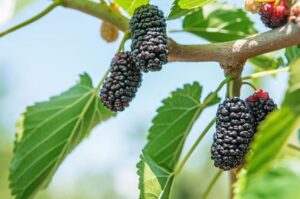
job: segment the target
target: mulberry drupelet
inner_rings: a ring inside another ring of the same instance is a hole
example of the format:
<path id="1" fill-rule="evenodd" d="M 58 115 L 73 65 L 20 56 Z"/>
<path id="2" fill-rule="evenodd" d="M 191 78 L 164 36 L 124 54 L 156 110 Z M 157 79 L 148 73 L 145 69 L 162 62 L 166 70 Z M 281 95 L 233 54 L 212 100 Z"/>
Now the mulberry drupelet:
<path id="1" fill-rule="evenodd" d="M 248 149 L 253 137 L 255 128 L 253 122 L 254 120 L 248 107 L 245 102 L 237 97 L 233 97 L 232 99 L 227 99 L 219 105 L 216 117 L 216 131 L 214 135 L 213 142 L 211 149 L 211 157 L 214 161 L 214 165 L 219 168 L 223 170 L 229 170 L 237 167 L 242 164 L 248 151 Z"/>
<path id="2" fill-rule="evenodd" d="M 121 52 L 116 54 L 112 61 L 111 66 L 111 72 L 109 76 L 105 80 L 103 84 L 102 88 L 100 92 L 100 97 L 104 105 L 109 109 L 113 111 L 123 111 L 129 104 L 135 96 L 136 93 L 141 84 L 142 78 L 142 74 L 140 69 L 136 67 L 136 65 L 133 61 L 130 52 Z"/>
<path id="3" fill-rule="evenodd" d="M 168 46 L 167 44 L 168 40 L 166 32 L 166 24 L 163 12 L 159 10 L 157 6 L 151 5 L 143 5 L 135 10 L 134 14 L 130 22 L 130 26 L 132 42 L 131 47 L 133 59 L 137 66 L 145 72 L 152 71 L 157 71 L 161 70 L 163 64 L 166 64 L 168 60 Z"/>

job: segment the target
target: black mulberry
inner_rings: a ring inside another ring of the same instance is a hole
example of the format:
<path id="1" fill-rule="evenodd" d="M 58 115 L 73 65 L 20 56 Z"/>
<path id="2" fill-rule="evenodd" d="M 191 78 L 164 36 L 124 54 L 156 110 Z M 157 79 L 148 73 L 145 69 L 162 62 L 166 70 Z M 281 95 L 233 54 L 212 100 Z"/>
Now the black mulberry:
<path id="1" fill-rule="evenodd" d="M 255 126 L 256 127 L 263 121 L 268 114 L 277 108 L 277 106 L 271 98 L 270 98 L 268 93 L 261 89 L 259 89 L 252 95 L 246 99 L 246 102 L 248 105 L 254 118 Z"/>
<path id="2" fill-rule="evenodd" d="M 214 165 L 219 168 L 225 170 L 229 170 L 237 167 L 242 164 L 248 151 L 249 146 L 252 140 L 254 133 L 254 129 L 253 118 L 249 109 L 245 102 L 237 97 L 233 97 L 232 99 L 226 99 L 223 103 L 219 105 L 216 117 L 216 131 L 214 135 L 213 142 L 211 149 L 211 157 L 214 161 Z"/>
<path id="3" fill-rule="evenodd" d="M 135 96 L 136 93 L 141 84 L 142 78 L 142 74 L 140 69 L 136 67 L 136 66 L 132 59 L 130 52 L 121 52 L 116 54 L 112 61 L 111 66 L 111 72 L 109 76 L 105 80 L 102 86 L 100 93 L 100 97 L 104 105 L 109 109 L 113 111 L 123 111 L 129 104 Z"/>
<path id="4" fill-rule="evenodd" d="M 132 42 L 131 47 L 133 59 L 137 66 L 145 72 L 152 71 L 157 71 L 161 70 L 163 64 L 166 64 L 168 60 L 168 48 L 167 44 L 168 40 L 166 32 L 166 22 L 162 11 L 159 10 L 157 6 L 151 5 L 143 5 L 135 10 L 134 14 L 130 22 L 130 26 Z"/>

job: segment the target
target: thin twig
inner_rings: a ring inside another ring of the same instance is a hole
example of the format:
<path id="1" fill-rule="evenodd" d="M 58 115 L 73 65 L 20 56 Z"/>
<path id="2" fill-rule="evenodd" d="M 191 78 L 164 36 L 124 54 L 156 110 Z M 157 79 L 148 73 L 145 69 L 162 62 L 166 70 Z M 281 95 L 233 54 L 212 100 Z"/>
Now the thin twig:
<path id="1" fill-rule="evenodd" d="M 202 199 L 207 199 L 208 196 L 210 192 L 220 177 L 223 172 L 220 170 L 216 173 L 216 174 L 206 190 L 204 194 Z"/>
<path id="2" fill-rule="evenodd" d="M 130 38 L 130 34 L 132 34 L 128 31 L 126 32 L 125 33 L 120 43 L 119 47 L 118 52 L 124 52 L 124 46 L 126 41 Z"/>
<path id="3" fill-rule="evenodd" d="M 176 175 L 181 172 L 181 171 L 188 160 L 204 137 L 213 125 L 215 122 L 215 118 L 210 121 L 210 122 L 203 131 L 197 139 L 182 161 L 174 172 L 175 176 Z M 232 80 L 232 78 L 231 76 L 227 76 L 225 80 L 222 81 L 216 89 L 201 105 L 201 109 L 205 108 L 211 101 L 213 99 L 217 96 L 219 91 L 223 88 L 223 86 Z"/>
<path id="4" fill-rule="evenodd" d="M 300 152 L 300 147 L 293 144 L 288 144 L 288 147 L 292 149 L 296 150 Z"/>
<path id="5" fill-rule="evenodd" d="M 274 70 L 270 70 L 262 72 L 254 73 L 248 76 L 243 77 L 242 79 L 244 80 L 255 79 L 267 76 L 271 76 L 275 75 L 279 73 L 287 72 L 289 71 L 289 67 L 285 67 L 285 68 L 276 69 Z"/>
<path id="6" fill-rule="evenodd" d="M 63 1 L 61 0 L 56 0 L 49 6 L 44 10 L 35 16 L 15 26 L 11 28 L 0 33 L 0 38 L 19 29 L 24 27 L 38 20 L 46 15 L 50 12 L 55 8 L 58 6 L 62 5 Z"/>
<path id="7" fill-rule="evenodd" d="M 193 145 L 177 168 L 174 173 L 175 173 L 175 175 L 179 173 L 180 173 L 180 172 L 183 168 L 186 163 L 193 153 L 199 144 L 208 132 L 210 129 L 214 124 L 216 120 L 215 118 L 210 121 L 210 122 L 203 131 L 197 139 Z"/>
<path id="8" fill-rule="evenodd" d="M 242 85 L 247 85 L 251 87 L 252 89 L 257 90 L 257 89 L 253 84 L 249 82 L 244 81 L 243 80 Z"/>

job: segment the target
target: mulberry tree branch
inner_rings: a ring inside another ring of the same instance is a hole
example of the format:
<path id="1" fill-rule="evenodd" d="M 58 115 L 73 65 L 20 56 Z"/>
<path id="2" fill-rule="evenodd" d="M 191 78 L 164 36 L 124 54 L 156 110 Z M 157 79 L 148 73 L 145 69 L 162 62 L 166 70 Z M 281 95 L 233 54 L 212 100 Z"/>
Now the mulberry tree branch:
<path id="1" fill-rule="evenodd" d="M 108 22 L 112 24 L 122 31 L 124 32 L 128 31 L 129 27 L 128 28 L 129 21 L 130 20 L 118 12 L 114 11 L 104 2 L 102 2 L 98 3 L 87 0 L 62 0 L 64 1 L 63 6 L 69 8 L 80 11 Z"/>
<path id="2" fill-rule="evenodd" d="M 214 61 L 219 62 L 224 69 L 226 74 L 231 73 L 229 74 L 236 73 L 238 77 L 246 60 L 255 56 L 270 52 L 291 46 L 300 43 L 300 25 L 290 23 L 282 27 L 242 39 L 228 42 L 194 45 L 186 45 L 180 44 L 169 38 L 169 62 L 191 62 Z M 128 31 L 128 23 L 129 19 L 116 12 L 112 11 L 105 3 L 99 3 L 83 0 L 64 0 L 64 6 L 67 8 L 71 8 L 110 22 L 122 31 Z"/>
<path id="3" fill-rule="evenodd" d="M 255 56 L 270 52 L 291 46 L 296 44 L 300 44 L 300 17 L 299 2 L 292 8 L 294 17 L 290 21 L 295 23 L 289 23 L 282 27 L 262 33 L 257 34 L 246 38 L 227 42 L 206 44 L 190 45 L 179 44 L 170 38 L 168 43 L 169 47 L 169 62 L 191 62 L 214 61 L 219 62 L 226 74 L 229 74 L 234 77 L 238 78 L 243 70 L 243 66 L 246 60 Z M 0 37 L 28 24 L 40 18 L 45 15 L 58 5 L 63 5 L 64 7 L 74 9 L 106 21 L 112 24 L 122 31 L 127 33 L 129 20 L 119 12 L 112 10 L 105 2 L 98 3 L 87 0 L 54 0 L 54 3 L 48 8 L 40 14 L 29 20 L 13 28 L 1 33 Z"/>

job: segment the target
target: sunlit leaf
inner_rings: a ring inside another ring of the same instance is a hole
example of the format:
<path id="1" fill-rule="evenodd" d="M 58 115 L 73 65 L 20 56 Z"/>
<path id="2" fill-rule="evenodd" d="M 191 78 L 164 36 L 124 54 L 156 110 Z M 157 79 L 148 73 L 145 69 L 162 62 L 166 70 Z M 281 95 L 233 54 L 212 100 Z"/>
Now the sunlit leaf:
<path id="1" fill-rule="evenodd" d="M 169 13 L 168 19 L 170 20 L 179 18 L 189 13 L 190 12 L 192 11 L 188 9 L 183 9 L 179 7 L 178 2 L 180 0 L 175 0 L 172 5 L 170 15 Z"/>
<path id="2" fill-rule="evenodd" d="M 240 199 L 295 199 L 299 197 L 300 193 L 300 169 L 299 164 L 300 166 L 300 161 L 295 159 L 296 160 L 286 160 L 278 162 L 269 169 L 264 172 L 260 175 L 249 179 L 249 184 L 246 189 L 241 195 Z"/>
<path id="3" fill-rule="evenodd" d="M 287 61 L 287 65 L 291 64 L 294 61 L 300 57 L 300 49 L 299 45 L 296 45 L 294 46 L 287 48 L 286 47 L 285 54 L 286 57 L 288 62 Z"/>
<path id="4" fill-rule="evenodd" d="M 183 27 L 184 31 L 192 33 L 209 41 L 214 42 L 221 42 L 243 38 L 252 34 L 257 33 L 253 26 L 253 23 L 242 9 L 238 9 L 232 6 L 227 5 L 223 4 L 211 4 L 213 5 L 208 5 L 190 15 L 189 15 L 184 18 Z"/>
<path id="5" fill-rule="evenodd" d="M 282 58 L 282 57 L 277 58 L 272 54 L 265 54 L 267 55 L 262 55 L 251 58 L 248 61 L 258 69 L 257 71 L 259 71 L 270 70 L 275 69 L 281 66 L 284 66 L 284 62 Z"/>
<path id="6" fill-rule="evenodd" d="M 190 9 L 197 8 L 206 4 L 214 0 L 179 0 L 178 3 L 179 6 L 183 9 Z"/>
<path id="7" fill-rule="evenodd" d="M 138 173 L 140 177 L 140 181 L 139 185 L 140 191 L 140 199 L 168 199 L 173 179 L 173 173 L 178 162 L 185 140 L 191 129 L 193 124 L 202 110 L 200 99 L 202 89 L 198 83 L 194 83 L 193 85 L 185 85 L 183 89 L 179 89 L 172 93 L 170 97 L 163 101 L 163 106 L 159 108 L 157 116 L 153 119 L 153 123 L 148 138 L 148 143 L 144 148 L 141 156 L 141 160 L 138 164 Z"/>
<path id="8" fill-rule="evenodd" d="M 277 158 L 282 151 L 291 136 L 298 131 L 300 124 L 300 103 L 299 105 L 300 97 L 300 58 L 290 63 L 290 74 L 289 85 L 281 108 L 268 116 L 266 120 L 259 126 L 258 131 L 251 146 L 251 151 L 248 155 L 245 167 L 245 174 L 239 175 L 239 179 L 236 188 L 237 195 L 236 198 L 241 199 L 248 191 L 248 190 L 253 188 L 252 179 L 257 179 L 263 176 L 278 159 Z M 291 190 L 292 193 L 295 190 Z"/>
<path id="9" fill-rule="evenodd" d="M 300 113 L 300 70 L 300 60 L 299 56 L 297 60 L 296 58 L 290 65 L 290 73 L 289 86 L 283 103 L 285 106 L 289 106 L 295 113 L 299 115 Z"/>
<path id="10" fill-rule="evenodd" d="M 114 0 L 115 2 L 131 15 L 133 15 L 134 12 L 136 8 L 140 7 L 141 6 L 149 3 L 149 0 Z"/>
<path id="11" fill-rule="evenodd" d="M 76 85 L 61 95 L 53 97 L 48 101 L 38 103 L 32 106 L 28 107 L 18 124 L 18 134 L 15 145 L 15 149 L 11 164 L 10 173 L 10 184 L 13 194 L 16 195 L 16 199 L 27 199 L 33 197 L 39 189 L 46 187 L 52 178 L 59 166 L 65 158 L 89 133 L 94 126 L 114 115 L 113 113 L 104 108 L 97 96 L 98 91 L 93 88 L 91 79 L 87 74 L 83 74 Z"/>

